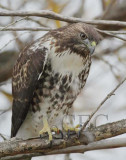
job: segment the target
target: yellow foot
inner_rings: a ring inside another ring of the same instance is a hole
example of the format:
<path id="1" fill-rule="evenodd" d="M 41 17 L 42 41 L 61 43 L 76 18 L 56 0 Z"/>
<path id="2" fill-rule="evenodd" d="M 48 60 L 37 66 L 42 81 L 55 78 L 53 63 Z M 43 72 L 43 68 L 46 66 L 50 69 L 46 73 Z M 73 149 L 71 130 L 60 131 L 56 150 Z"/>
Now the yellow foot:
<path id="1" fill-rule="evenodd" d="M 46 133 L 47 133 L 49 137 L 49 141 L 52 142 L 52 133 L 50 127 L 46 118 L 47 117 L 43 117 L 43 128 L 39 133 L 40 137 L 42 137 L 40 136 Z"/>
<path id="2" fill-rule="evenodd" d="M 73 131 L 78 132 L 80 127 L 81 127 L 79 124 L 74 127 L 70 127 L 68 124 L 64 123 L 63 126 L 64 131 L 68 132 L 69 131 Z"/>
<path id="3" fill-rule="evenodd" d="M 70 136 L 70 132 L 76 132 L 78 137 L 80 136 L 80 129 L 81 125 L 79 124 L 74 127 L 70 127 L 68 124 L 64 123 L 63 126 L 63 130 L 67 132 L 68 134 L 67 133 L 68 137 Z"/>

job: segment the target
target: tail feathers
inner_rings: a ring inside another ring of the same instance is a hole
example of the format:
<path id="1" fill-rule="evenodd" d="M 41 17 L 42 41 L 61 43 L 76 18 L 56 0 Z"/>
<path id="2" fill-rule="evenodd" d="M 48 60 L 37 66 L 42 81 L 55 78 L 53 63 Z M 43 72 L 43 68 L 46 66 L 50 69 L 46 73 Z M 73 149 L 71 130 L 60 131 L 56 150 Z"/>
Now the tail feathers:
<path id="1" fill-rule="evenodd" d="M 27 101 L 23 101 L 22 99 L 22 101 L 18 99 L 19 100 L 15 100 L 14 98 L 13 102 L 12 113 L 12 119 L 11 134 L 11 138 L 16 136 L 17 133 L 20 127 L 25 119 L 29 109 L 29 105 L 30 106 L 28 102 Z"/>

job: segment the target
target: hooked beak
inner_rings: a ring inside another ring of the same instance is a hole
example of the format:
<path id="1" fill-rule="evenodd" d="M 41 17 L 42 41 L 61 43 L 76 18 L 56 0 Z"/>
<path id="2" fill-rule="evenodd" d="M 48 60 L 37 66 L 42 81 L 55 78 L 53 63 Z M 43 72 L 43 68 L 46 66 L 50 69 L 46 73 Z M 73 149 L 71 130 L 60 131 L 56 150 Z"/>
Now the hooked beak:
<path id="1" fill-rule="evenodd" d="M 95 41 L 89 42 L 91 41 L 87 40 L 86 39 L 85 44 L 90 52 L 91 56 L 93 54 L 96 46 L 96 42 Z"/>
<path id="2" fill-rule="evenodd" d="M 95 40 L 94 42 L 93 40 L 88 47 L 89 47 L 89 50 L 91 54 L 93 54 L 95 50 L 96 44 Z"/>

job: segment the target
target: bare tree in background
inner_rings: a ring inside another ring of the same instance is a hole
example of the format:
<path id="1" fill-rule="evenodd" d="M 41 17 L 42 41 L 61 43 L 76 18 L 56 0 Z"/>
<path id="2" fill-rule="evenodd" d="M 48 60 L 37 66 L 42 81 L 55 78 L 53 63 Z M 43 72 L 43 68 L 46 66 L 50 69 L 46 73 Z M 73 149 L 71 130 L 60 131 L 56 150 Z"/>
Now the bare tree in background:
<path id="1" fill-rule="evenodd" d="M 113 148 L 126 147 L 125 138 L 117 138 L 114 137 L 126 133 L 125 106 L 126 102 L 125 98 L 126 94 L 126 85 L 124 83 L 126 79 L 126 56 L 125 52 L 126 48 L 126 30 L 125 32 L 126 24 L 126 0 L 100 0 L 97 4 L 101 13 L 90 20 L 87 17 L 91 10 L 86 8 L 87 4 L 87 0 L 81 0 L 77 3 L 70 0 L 63 1 L 49 0 L 38 0 L 26 1 L 24 0 L 18 3 L 7 0 L 4 2 L 0 1 L 0 35 L 1 39 L 0 44 L 0 102 L 6 101 L 8 102 L 5 107 L 1 106 L 5 103 L 0 103 L 0 135 L 1 139 L 0 148 L 0 157 L 2 160 L 15 159 L 31 159 L 31 157 L 47 155 L 81 153 L 92 150 L 96 150 Z M 93 63 L 90 75 L 84 91 L 79 96 L 77 101 L 75 102 L 74 107 L 75 112 L 79 115 L 84 115 L 87 118 L 82 128 L 83 129 L 81 135 L 78 139 L 74 133 L 70 138 L 61 139 L 59 138 L 54 139 L 54 143 L 51 149 L 46 137 L 41 140 L 37 137 L 26 140 L 9 140 L 9 133 L 3 128 L 8 128 L 10 120 L 4 125 L 3 118 L 8 116 L 11 111 L 11 106 L 12 98 L 11 91 L 8 90 L 8 85 L 10 88 L 12 71 L 13 66 L 21 50 L 29 43 L 40 37 L 48 31 L 68 24 L 69 23 L 80 22 L 80 21 L 94 25 L 104 38 L 103 39 L 92 58 Z M 106 113 L 110 123 L 106 123 Z M 70 156 L 65 156 L 64 159 L 70 159 Z M 94 3 L 95 0 L 90 0 L 90 3 Z M 105 140 L 112 137 L 116 139 Z M 75 8 L 70 13 L 71 7 Z M 31 6 L 31 11 L 25 11 L 30 8 Z M 88 119 L 86 115 L 90 115 Z"/>

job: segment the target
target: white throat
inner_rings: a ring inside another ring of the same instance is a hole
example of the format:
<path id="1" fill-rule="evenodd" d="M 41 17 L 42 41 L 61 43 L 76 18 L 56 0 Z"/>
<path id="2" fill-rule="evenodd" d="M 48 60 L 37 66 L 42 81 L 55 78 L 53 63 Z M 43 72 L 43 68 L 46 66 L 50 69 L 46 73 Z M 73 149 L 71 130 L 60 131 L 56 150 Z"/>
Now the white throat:
<path id="1" fill-rule="evenodd" d="M 75 53 L 70 53 L 70 50 L 68 51 L 69 50 L 65 51 L 61 54 L 62 53 L 57 54 L 59 53 L 51 52 L 49 55 L 50 60 L 51 58 L 52 68 L 54 72 L 58 72 L 62 74 L 73 73 L 71 74 L 78 75 L 84 68 L 84 63 L 83 58 L 79 55 L 78 55 Z M 62 54 L 61 55 L 61 56 L 58 55 Z"/>

